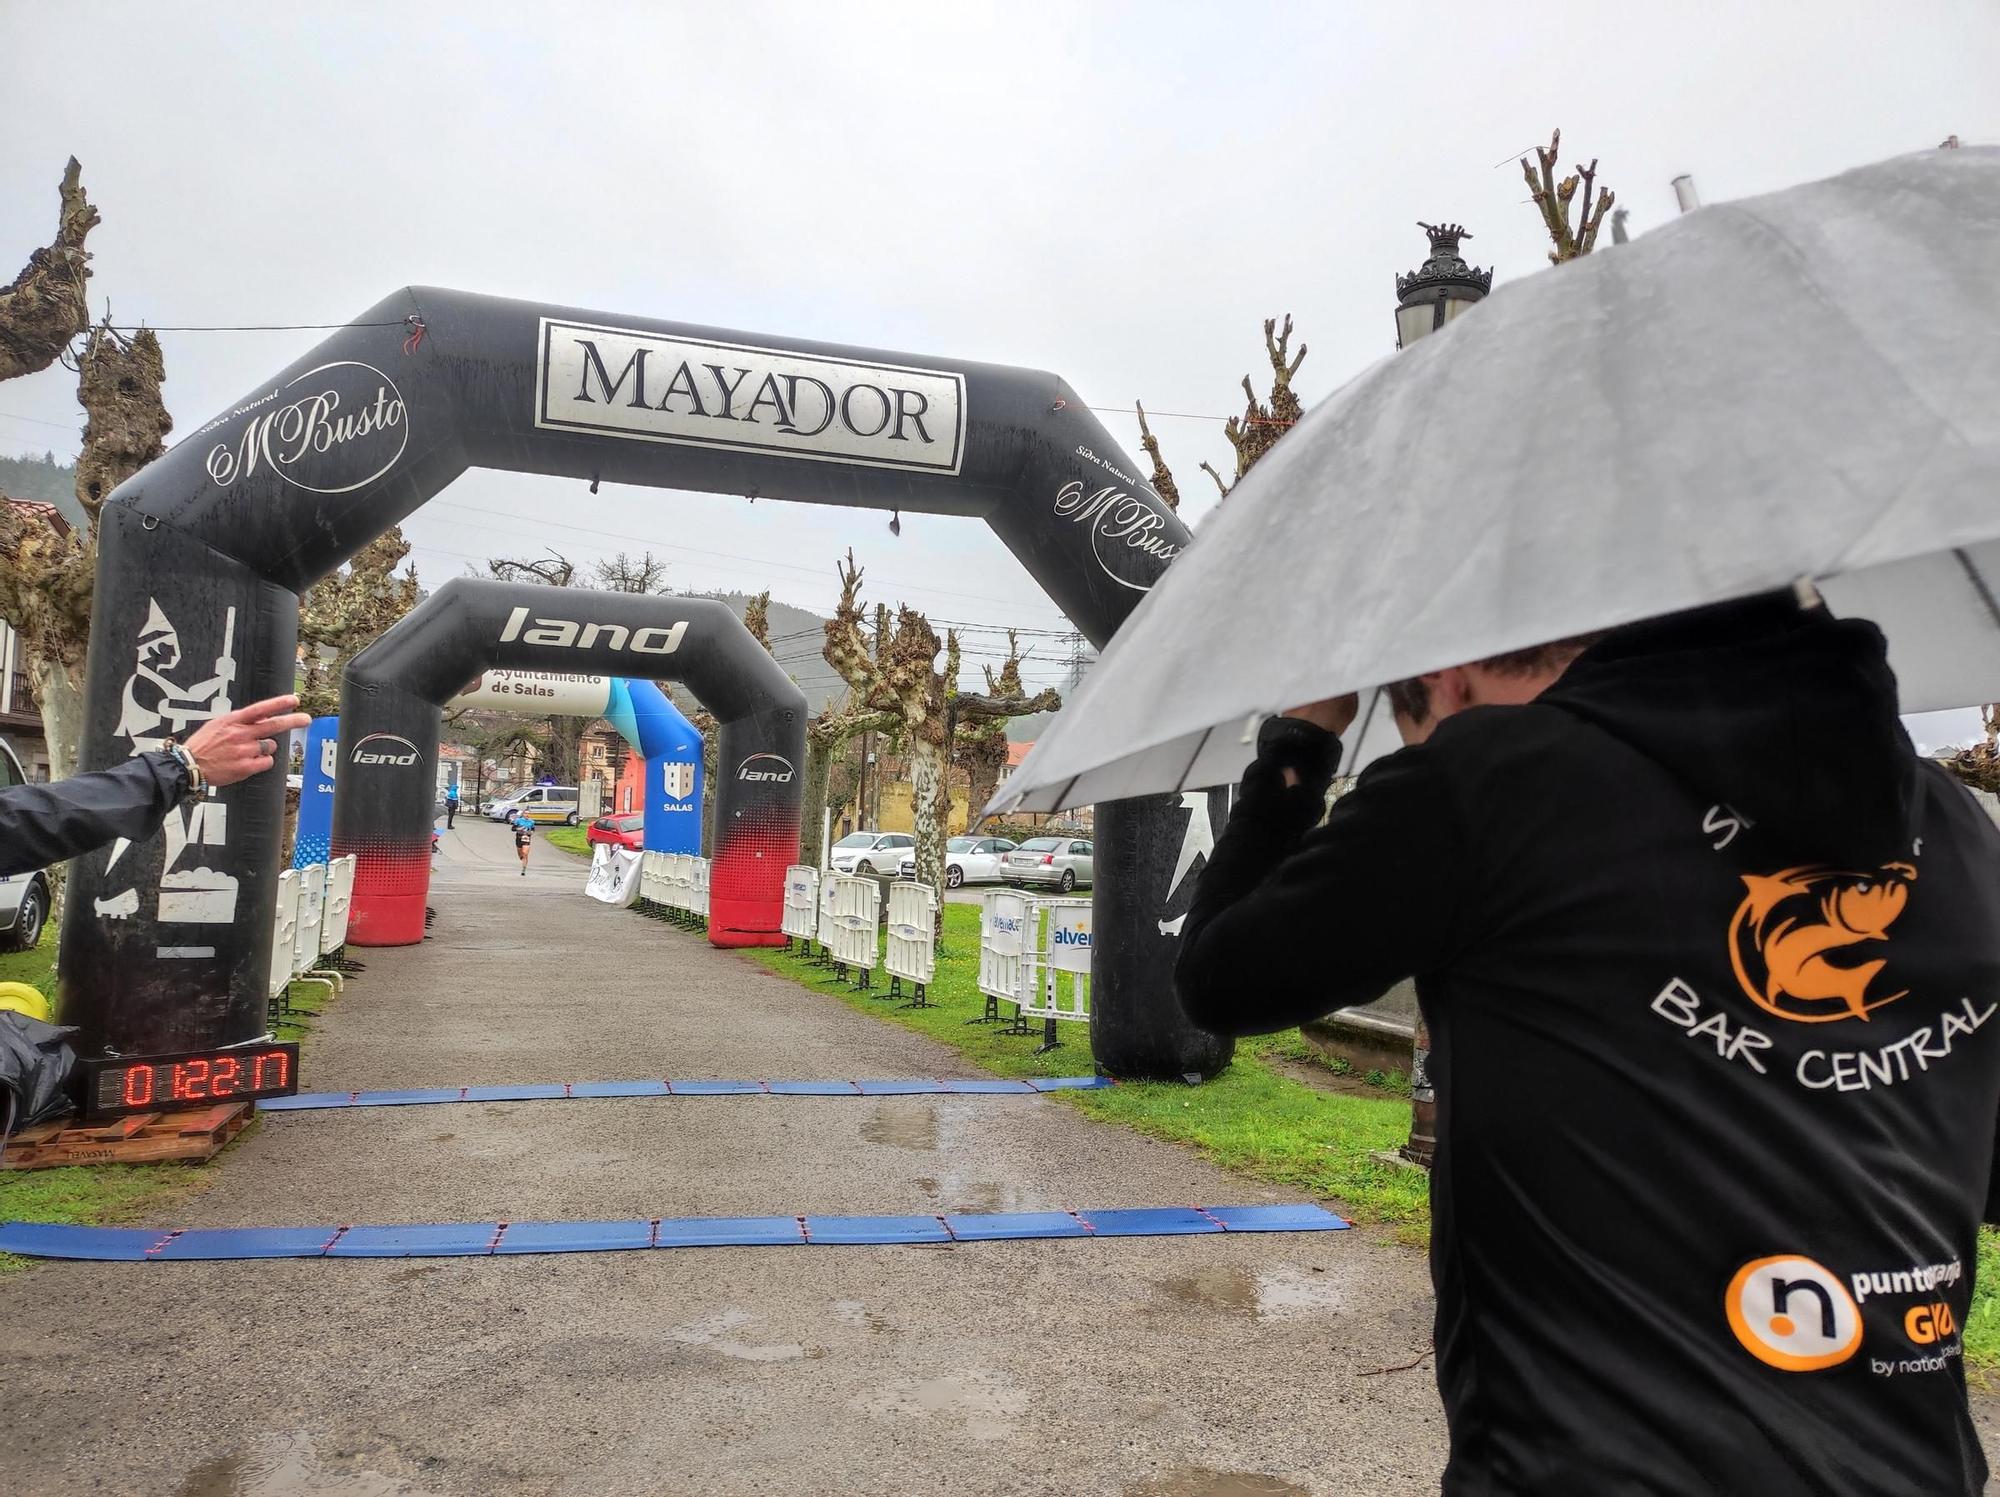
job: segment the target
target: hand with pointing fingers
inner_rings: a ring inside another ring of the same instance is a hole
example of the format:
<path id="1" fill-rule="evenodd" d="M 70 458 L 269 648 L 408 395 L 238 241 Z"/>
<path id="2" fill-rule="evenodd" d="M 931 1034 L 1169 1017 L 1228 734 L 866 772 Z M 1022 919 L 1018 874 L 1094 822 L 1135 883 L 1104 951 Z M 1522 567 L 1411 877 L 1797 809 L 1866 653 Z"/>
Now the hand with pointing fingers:
<path id="1" fill-rule="evenodd" d="M 226 787 L 272 767 L 287 733 L 310 726 L 310 715 L 296 711 L 297 696 L 285 695 L 253 703 L 211 719 L 190 736 L 183 746 L 209 784 Z"/>

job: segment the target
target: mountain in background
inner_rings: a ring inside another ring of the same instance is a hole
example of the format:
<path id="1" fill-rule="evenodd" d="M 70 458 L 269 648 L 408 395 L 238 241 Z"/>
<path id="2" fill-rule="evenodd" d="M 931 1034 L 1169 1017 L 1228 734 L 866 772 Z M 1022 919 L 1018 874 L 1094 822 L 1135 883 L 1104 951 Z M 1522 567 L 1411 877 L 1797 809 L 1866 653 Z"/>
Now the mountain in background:
<path id="1" fill-rule="evenodd" d="M 41 457 L 19 456 L 0 456 L 0 493 L 14 499 L 38 501 L 53 504 L 73 528 L 82 529 L 86 523 L 85 512 L 75 493 L 75 469 L 72 463 L 58 462 L 50 452 Z"/>

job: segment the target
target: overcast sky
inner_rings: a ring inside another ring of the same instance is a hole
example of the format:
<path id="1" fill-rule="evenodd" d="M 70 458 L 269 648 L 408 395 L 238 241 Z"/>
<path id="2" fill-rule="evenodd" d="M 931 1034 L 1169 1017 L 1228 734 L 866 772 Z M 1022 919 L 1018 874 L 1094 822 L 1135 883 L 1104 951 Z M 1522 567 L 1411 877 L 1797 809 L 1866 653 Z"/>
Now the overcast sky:
<path id="1" fill-rule="evenodd" d="M 1566 162 L 1594 155 L 1639 234 L 1675 213 L 1670 178 L 1691 171 L 1707 201 L 1771 190 L 1958 136 L 2000 142 L 2000 7 L 1980 1 L 1501 4 L 1497 6 L 1064 4 L 338 5 L 308 15 L 266 4 L 176 7 L 0 0 L 8 92 L 0 177 L 0 277 L 51 234 L 63 159 L 75 153 L 104 222 L 93 234 L 93 306 L 157 325 L 344 322 L 401 284 L 428 283 L 742 330 L 1054 369 L 1138 452 L 1129 406 L 1216 416 L 1241 408 L 1240 376 L 1265 379 L 1260 320 L 1290 311 L 1310 352 L 1297 384 L 1308 405 L 1393 349 L 1393 278 L 1426 255 L 1418 218 L 1468 224 L 1470 258 L 1506 280 L 1541 268 L 1546 244 L 1514 159 L 1560 124 Z M 473 471 L 408 523 L 422 577 L 433 584 L 486 557 L 555 548 L 578 560 L 648 547 L 670 559 L 677 588 L 759 589 L 824 612 L 837 596 L 831 559 L 852 544 L 874 595 L 952 619 L 1060 630 L 1063 619 L 983 525 L 907 515 L 898 539 L 876 513 L 633 489 Z M 168 399 L 180 432 L 190 432 L 318 341 L 315 333 L 167 333 Z M 59 368 L 0 387 L 0 452 L 76 452 L 74 376 Z M 1157 424 L 1194 518 L 1213 501 L 1199 461 L 1230 462 L 1218 421 L 1163 418 Z"/>

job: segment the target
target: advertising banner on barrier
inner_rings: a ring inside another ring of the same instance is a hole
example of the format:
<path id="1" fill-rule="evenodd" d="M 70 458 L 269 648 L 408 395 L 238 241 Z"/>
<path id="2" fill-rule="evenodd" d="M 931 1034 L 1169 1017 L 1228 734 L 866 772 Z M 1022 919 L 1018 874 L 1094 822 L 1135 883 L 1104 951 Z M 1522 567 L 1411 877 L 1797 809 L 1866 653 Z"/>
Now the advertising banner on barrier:
<path id="1" fill-rule="evenodd" d="M 642 858 L 640 853 L 600 843 L 594 849 L 591 868 L 585 891 L 590 897 L 614 906 L 629 906 L 638 898 Z"/>

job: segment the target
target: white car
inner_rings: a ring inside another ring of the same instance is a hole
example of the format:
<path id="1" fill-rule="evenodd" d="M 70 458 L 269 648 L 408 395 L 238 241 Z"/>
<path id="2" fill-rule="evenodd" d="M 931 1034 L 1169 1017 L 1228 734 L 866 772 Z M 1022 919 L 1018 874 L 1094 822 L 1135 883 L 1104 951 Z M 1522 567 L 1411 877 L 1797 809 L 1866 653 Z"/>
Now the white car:
<path id="1" fill-rule="evenodd" d="M 38 942 L 51 907 L 51 891 L 46 871 L 37 870 L 0 877 L 0 951 L 25 951 L 33 948 Z M 28 783 L 19 762 L 10 746 L 0 740 L 0 788 Z"/>
<path id="2" fill-rule="evenodd" d="M 1017 847 L 1013 841 L 1000 838 L 960 836 L 948 839 L 946 846 L 945 885 L 954 889 L 968 883 L 996 883 L 1002 880 L 1001 856 Z M 904 857 L 899 868 L 899 876 L 904 879 L 914 878 L 916 859 L 913 851 Z"/>
<path id="3" fill-rule="evenodd" d="M 900 861 L 903 854 L 914 848 L 914 839 L 909 833 L 853 832 L 835 843 L 830 856 L 831 867 L 838 873 L 867 876 L 892 870 Z"/>

